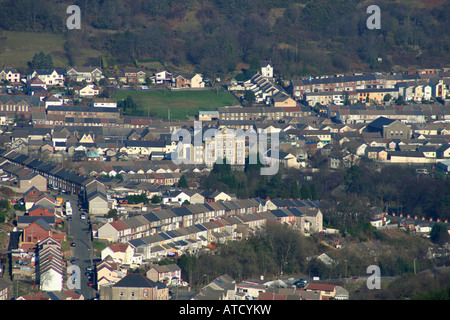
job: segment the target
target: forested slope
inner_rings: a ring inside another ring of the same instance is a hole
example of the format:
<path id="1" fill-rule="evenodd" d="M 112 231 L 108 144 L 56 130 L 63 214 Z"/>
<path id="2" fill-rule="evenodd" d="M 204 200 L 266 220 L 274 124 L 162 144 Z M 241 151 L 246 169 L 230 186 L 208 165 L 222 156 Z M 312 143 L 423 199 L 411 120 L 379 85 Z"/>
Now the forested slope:
<path id="1" fill-rule="evenodd" d="M 65 37 L 64 51 L 72 65 L 77 65 L 80 50 L 89 50 L 101 51 L 103 55 L 128 59 L 164 59 L 169 66 L 194 70 L 213 76 L 222 76 L 241 69 L 242 63 L 249 64 L 254 57 L 264 60 L 272 60 L 277 72 L 288 78 L 303 75 L 315 75 L 351 71 L 393 71 L 417 67 L 440 67 L 448 65 L 450 46 L 450 3 L 444 0 L 378 1 L 381 12 L 381 30 L 369 30 L 366 25 L 369 15 L 366 10 L 371 3 L 360 0 L 140 0 L 80 0 L 71 2 L 52 0 L 2 0 L 0 14 L 0 29 L 9 31 L 48 32 Z M 71 4 L 79 5 L 82 15 L 82 30 L 67 30 L 66 25 L 66 8 Z"/>

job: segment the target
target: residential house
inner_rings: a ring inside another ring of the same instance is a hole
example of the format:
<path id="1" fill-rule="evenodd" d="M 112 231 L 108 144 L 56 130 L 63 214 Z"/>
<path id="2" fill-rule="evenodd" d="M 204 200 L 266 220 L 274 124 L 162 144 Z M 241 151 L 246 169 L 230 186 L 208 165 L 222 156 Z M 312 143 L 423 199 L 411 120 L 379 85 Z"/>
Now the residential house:
<path id="1" fill-rule="evenodd" d="M 45 108 L 47 108 L 49 106 L 58 106 L 63 104 L 63 99 L 57 97 L 56 95 L 52 94 L 43 99 L 43 100 L 45 103 Z"/>
<path id="2" fill-rule="evenodd" d="M 117 102 L 115 99 L 101 98 L 94 98 L 92 101 L 91 106 L 95 108 L 117 108 Z"/>
<path id="3" fill-rule="evenodd" d="M 97 107 L 75 106 L 49 106 L 47 109 L 47 118 L 51 124 L 56 125 L 61 125 L 66 126 L 70 121 L 73 126 L 74 119 L 78 119 L 78 121 L 85 121 L 85 119 L 95 120 L 100 122 L 105 121 L 117 121 L 120 117 L 118 108 L 110 107 Z"/>
<path id="4" fill-rule="evenodd" d="M 47 179 L 41 175 L 32 171 L 32 170 L 8 163 L 6 163 L 0 166 L 3 172 L 7 173 L 11 176 L 10 181 L 14 181 L 17 188 L 19 192 L 23 189 L 23 192 L 30 190 L 30 188 L 34 187 L 40 191 L 43 192 L 47 191 Z"/>
<path id="5" fill-rule="evenodd" d="M 355 91 L 358 89 L 385 88 L 386 82 L 385 77 L 377 74 L 355 74 L 353 75 L 344 75 L 326 76 L 304 79 L 297 79 L 291 80 L 289 88 L 290 93 L 295 97 L 301 98 L 305 92 L 347 91 Z"/>
<path id="6" fill-rule="evenodd" d="M 146 82 L 146 74 L 145 70 L 141 69 L 133 68 L 126 68 L 122 70 L 122 76 L 120 77 L 120 81 L 128 84 L 132 84 L 136 83 L 137 84 L 141 84 Z"/>
<path id="7" fill-rule="evenodd" d="M 147 278 L 155 282 L 162 282 L 166 285 L 177 285 L 181 284 L 182 280 L 181 275 L 181 269 L 178 265 L 174 264 L 170 264 L 168 265 L 156 265 L 149 269 L 146 274 Z"/>
<path id="8" fill-rule="evenodd" d="M 382 89 L 364 89 L 356 90 L 358 102 L 359 101 L 362 103 L 368 103 L 373 102 L 376 104 L 380 104 L 384 103 L 386 96 L 390 97 L 389 102 L 393 99 L 397 99 L 399 95 L 398 89 L 394 89 L 384 88 Z"/>
<path id="9" fill-rule="evenodd" d="M 0 277 L 0 301 L 4 301 L 11 300 L 13 296 L 13 282 L 6 277 Z"/>
<path id="10" fill-rule="evenodd" d="M 96 180 L 93 180 L 85 186 L 85 198 L 88 203 L 89 210 L 89 214 L 96 215 L 104 215 L 108 213 L 109 209 L 109 203 L 108 198 L 106 194 L 106 190 L 105 185 L 100 182 Z"/>
<path id="11" fill-rule="evenodd" d="M 12 119 L 17 117 L 26 119 L 30 119 L 33 112 L 45 112 L 45 104 L 39 96 L 25 95 L 0 95 L 0 112 L 5 115 Z"/>
<path id="12" fill-rule="evenodd" d="M 388 154 L 384 147 L 379 147 L 375 146 L 377 147 L 368 147 L 365 149 L 365 153 L 368 158 L 372 160 L 379 160 L 383 161 L 387 160 L 387 154 Z"/>
<path id="13" fill-rule="evenodd" d="M 261 75 L 266 78 L 271 79 L 273 79 L 274 74 L 273 73 L 273 66 L 271 62 L 272 61 L 262 61 L 260 62 L 261 66 Z"/>
<path id="14" fill-rule="evenodd" d="M 259 293 L 258 299 L 263 301 L 268 300 L 290 300 L 288 301 L 297 300 L 321 300 L 321 292 L 305 291 L 304 289 L 296 288 L 270 287 L 265 290 L 267 291 Z"/>
<path id="15" fill-rule="evenodd" d="M 334 298 L 336 293 L 336 287 L 334 284 L 322 283 L 314 282 L 310 282 L 305 286 L 304 290 L 306 291 L 310 291 L 314 292 L 322 294 L 321 295 L 322 300 L 327 300 L 331 298 Z"/>
<path id="16" fill-rule="evenodd" d="M 431 89 L 432 93 L 431 92 L 432 97 L 444 99 L 448 98 L 447 97 L 449 92 L 448 85 L 444 79 L 432 79 L 430 82 Z"/>
<path id="17" fill-rule="evenodd" d="M 82 98 L 92 98 L 97 96 L 100 94 L 101 88 L 93 84 L 90 84 L 78 89 L 76 93 Z"/>
<path id="18" fill-rule="evenodd" d="M 346 97 L 350 103 L 355 103 L 356 99 L 356 95 L 352 92 L 346 92 L 326 91 L 324 92 L 307 92 L 303 94 L 303 101 L 312 107 L 316 106 L 318 104 L 323 106 L 332 105 L 332 104 L 337 105 L 344 105 Z"/>
<path id="19" fill-rule="evenodd" d="M 369 123 L 365 129 L 369 132 L 378 132 L 382 134 L 383 139 L 409 139 L 411 135 L 411 128 L 405 124 L 397 120 L 390 119 L 385 117 L 379 117 L 379 118 Z"/>
<path id="20" fill-rule="evenodd" d="M 40 290 L 45 291 L 63 291 L 64 273 L 65 268 L 64 265 L 61 243 L 50 237 L 49 237 L 39 242 L 37 252 L 36 276 L 38 280 Z"/>
<path id="21" fill-rule="evenodd" d="M 34 203 L 40 199 L 40 197 L 45 195 L 45 193 L 39 190 L 35 187 L 31 187 L 30 189 L 23 193 L 23 197 L 25 204 L 25 206 L 27 210 L 31 208 L 34 204 Z"/>
<path id="22" fill-rule="evenodd" d="M 121 300 L 125 301 L 142 300 L 169 300 L 169 292 L 168 287 L 161 283 L 156 283 L 143 275 L 130 273 L 116 283 L 108 286 L 105 285 L 101 287 L 100 294 L 100 300 Z"/>
<path id="23" fill-rule="evenodd" d="M 201 194 L 204 198 L 205 199 L 205 203 L 211 202 L 226 201 L 230 201 L 233 199 L 231 195 L 229 195 L 224 192 L 216 191 L 218 190 L 213 191 L 207 190 L 205 190 L 201 192 Z"/>
<path id="24" fill-rule="evenodd" d="M 257 300 L 261 293 L 267 292 L 266 291 L 266 285 L 263 283 L 248 280 L 236 284 L 236 295 L 240 296 L 243 298 L 241 299 L 250 300 Z"/>
<path id="25" fill-rule="evenodd" d="M 127 234 L 125 233 L 129 228 L 122 220 L 118 220 L 110 223 L 105 224 L 98 229 L 98 238 L 107 240 L 111 242 L 117 242 L 121 241 L 123 242 L 122 238 Z"/>
<path id="26" fill-rule="evenodd" d="M 50 300 L 57 300 L 61 301 L 66 300 L 84 300 L 84 296 L 77 291 L 71 290 L 67 290 L 63 291 L 53 291 L 33 293 L 21 296 L 16 299 L 17 300 L 26 300 L 31 301 L 35 300 L 39 301 Z"/>
<path id="27" fill-rule="evenodd" d="M 35 77 L 30 79 L 29 79 L 26 84 L 27 84 L 27 93 L 33 95 L 35 95 L 44 96 L 47 91 L 48 87 L 46 82 L 40 78 L 39 77 Z"/>
<path id="28" fill-rule="evenodd" d="M 114 262 L 118 263 L 121 265 L 130 265 L 131 263 L 131 259 L 134 254 L 134 252 L 133 248 L 129 245 L 125 243 L 121 243 L 123 244 L 112 245 L 102 250 L 101 255 L 102 260 L 105 260 L 109 255 L 114 261 Z"/>
<path id="29" fill-rule="evenodd" d="M 450 145 L 446 143 L 444 144 L 442 144 L 436 151 L 436 157 L 439 159 L 450 158 Z"/>
<path id="30" fill-rule="evenodd" d="M 171 145 L 166 144 L 166 141 L 160 140 L 128 140 L 124 142 L 124 147 L 119 151 L 124 152 L 130 155 L 142 155 L 149 156 L 155 152 L 159 152 L 166 153 L 169 146 L 169 150 Z"/>
<path id="31" fill-rule="evenodd" d="M 374 207 L 369 210 L 369 217 L 371 225 L 375 227 L 375 228 L 379 228 L 383 226 L 384 224 L 384 217 L 386 214 L 380 208 Z"/>
<path id="32" fill-rule="evenodd" d="M 12 68 L 5 68 L 0 70 L 0 81 L 2 82 L 19 83 L 21 79 L 21 73 L 16 70 Z"/>
<path id="33" fill-rule="evenodd" d="M 52 195 L 46 194 L 40 194 L 34 202 L 33 206 L 39 206 L 43 208 L 47 208 L 51 210 L 55 210 L 56 208 L 61 206 L 61 203 L 51 196 Z"/>
<path id="34" fill-rule="evenodd" d="M 44 240 L 48 237 L 54 237 L 53 226 L 46 221 L 45 216 L 38 216 L 34 217 L 28 217 L 33 218 L 33 222 L 24 227 L 23 232 L 19 246 L 25 250 L 32 248 L 40 241 Z M 60 234 L 61 235 L 64 239 L 64 234 Z M 54 222 L 54 217 L 47 217 L 52 218 Z M 20 220 L 25 220 L 23 219 L 17 219 Z"/>
<path id="35" fill-rule="evenodd" d="M 153 74 L 150 78 L 153 84 L 168 84 L 172 82 L 172 74 L 165 70 L 163 70 Z"/>
<path id="36" fill-rule="evenodd" d="M 198 120 L 201 121 L 207 121 L 218 120 L 219 116 L 219 112 L 217 111 L 198 111 Z"/>
<path id="37" fill-rule="evenodd" d="M 98 286 L 114 284 L 124 278 L 127 274 L 127 270 L 121 268 L 121 264 L 115 261 L 111 256 L 107 256 L 106 258 L 101 261 L 97 263 L 96 267 L 97 281 Z"/>
<path id="38" fill-rule="evenodd" d="M 197 73 L 197 74 L 178 73 L 172 77 L 172 85 L 173 87 L 178 89 L 183 88 L 204 88 L 205 86 L 202 75 Z"/>
<path id="39" fill-rule="evenodd" d="M 166 192 L 162 194 L 162 200 L 163 204 L 168 205 L 175 205 L 173 204 L 181 205 L 186 202 L 190 202 L 191 198 L 190 195 L 181 190 L 167 190 Z"/>
<path id="40" fill-rule="evenodd" d="M 206 286 L 201 289 L 199 293 L 192 298 L 192 300 L 198 300 L 196 301 L 207 300 L 236 300 L 236 283 L 234 279 L 227 275 L 222 275 L 211 282 Z"/>
<path id="41" fill-rule="evenodd" d="M 75 67 L 67 70 L 66 74 L 68 79 L 77 82 L 84 82 L 88 83 L 97 82 L 104 78 L 102 70 L 100 67 Z"/>
<path id="42" fill-rule="evenodd" d="M 55 216 L 55 210 L 51 208 L 44 207 L 39 205 L 35 205 L 28 210 L 28 215 L 31 216 Z"/>
<path id="43" fill-rule="evenodd" d="M 296 157 L 293 154 L 281 151 L 278 151 L 278 154 L 277 154 L 271 150 L 268 150 L 265 157 L 265 161 L 267 161 L 267 163 L 272 163 L 272 161 L 274 161 L 279 164 L 280 164 L 285 167 L 290 168 L 300 168 L 300 162 L 298 162 Z M 272 167 L 275 164 L 271 164 Z"/>
<path id="44" fill-rule="evenodd" d="M 65 77 L 64 71 L 63 70 L 55 69 L 41 69 L 39 70 L 35 70 L 31 72 L 27 75 L 27 79 L 28 81 L 35 78 L 39 78 L 46 86 L 60 86 L 64 85 Z"/>
<path id="45" fill-rule="evenodd" d="M 426 157 L 424 153 L 418 151 L 412 150 L 414 151 L 388 151 L 388 156 L 387 160 L 391 162 L 392 163 L 408 163 L 413 164 L 436 163 L 436 159 L 432 158 Z"/>
<path id="46" fill-rule="evenodd" d="M 280 107 L 276 108 L 272 106 L 245 107 L 238 106 L 234 106 L 230 107 L 223 107 L 216 109 L 219 113 L 219 120 L 256 120 L 261 119 L 281 121 L 285 116 L 300 117 L 304 114 L 300 107 L 292 107 L 288 108 Z"/>
<path id="47" fill-rule="evenodd" d="M 282 93 L 278 93 L 272 97 L 273 105 L 275 107 L 280 108 L 289 108 L 296 107 L 297 105 L 296 101 L 286 94 Z"/>

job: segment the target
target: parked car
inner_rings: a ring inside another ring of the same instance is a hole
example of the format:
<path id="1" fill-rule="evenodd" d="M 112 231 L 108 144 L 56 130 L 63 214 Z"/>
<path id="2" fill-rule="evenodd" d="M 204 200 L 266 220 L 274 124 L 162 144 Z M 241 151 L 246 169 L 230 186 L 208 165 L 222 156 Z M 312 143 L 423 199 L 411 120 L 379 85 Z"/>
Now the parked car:
<path id="1" fill-rule="evenodd" d="M 301 279 L 297 281 L 293 284 L 297 287 L 301 287 L 305 286 L 308 282 L 306 279 Z"/>

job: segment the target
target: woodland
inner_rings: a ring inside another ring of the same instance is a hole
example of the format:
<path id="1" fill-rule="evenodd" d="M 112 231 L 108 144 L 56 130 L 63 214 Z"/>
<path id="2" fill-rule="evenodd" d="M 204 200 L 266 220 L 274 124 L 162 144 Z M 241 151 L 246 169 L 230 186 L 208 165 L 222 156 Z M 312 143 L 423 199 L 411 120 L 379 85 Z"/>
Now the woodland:
<path id="1" fill-rule="evenodd" d="M 368 4 L 361 0 L 156 0 L 78 0 L 73 2 L 52 0 L 1 0 L 0 29 L 4 31 L 48 32 L 65 38 L 63 52 L 75 66 L 80 50 L 97 49 L 104 57 L 123 59 L 161 59 L 171 69 L 194 70 L 211 77 L 220 76 L 234 76 L 249 67 L 252 59 L 271 60 L 275 66 L 276 73 L 286 79 L 303 76 L 362 71 L 399 71 L 414 68 L 443 67 L 448 60 L 450 50 L 450 2 L 441 0 L 427 1 L 377 1 L 381 11 L 381 28 L 373 30 L 367 29 L 366 22 L 369 16 L 366 11 Z M 65 9 L 70 5 L 79 5 L 82 24 L 80 30 L 67 30 L 66 23 L 68 16 Z"/>

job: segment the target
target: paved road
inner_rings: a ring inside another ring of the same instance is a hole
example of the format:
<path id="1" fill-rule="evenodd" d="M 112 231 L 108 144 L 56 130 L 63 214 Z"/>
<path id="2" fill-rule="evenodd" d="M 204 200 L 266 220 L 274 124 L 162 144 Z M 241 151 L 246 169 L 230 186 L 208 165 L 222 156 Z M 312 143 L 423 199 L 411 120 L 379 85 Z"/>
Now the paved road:
<path id="1" fill-rule="evenodd" d="M 85 273 L 88 266 L 94 266 L 93 261 L 93 248 L 90 228 L 89 227 L 90 222 L 88 219 L 88 214 L 86 214 L 86 220 L 81 220 L 81 211 L 78 207 L 78 197 L 73 195 L 63 195 L 64 203 L 68 200 L 71 202 L 73 210 L 72 220 L 68 222 L 68 235 L 73 238 L 74 245 L 76 246 L 71 248 L 71 255 L 70 259 L 75 258 L 76 260 L 75 265 L 79 266 L 81 270 L 80 280 L 81 287 L 80 291 L 83 295 L 85 299 L 91 299 L 96 298 L 97 294 L 96 290 L 92 287 L 88 286 L 88 277 Z"/>

